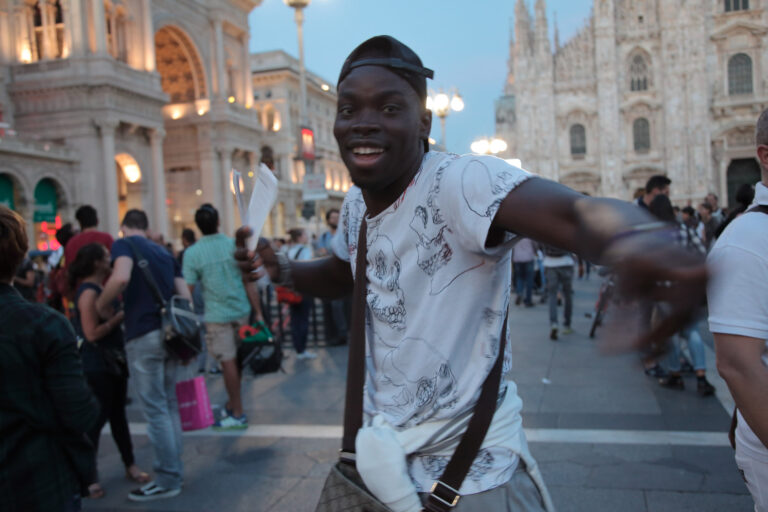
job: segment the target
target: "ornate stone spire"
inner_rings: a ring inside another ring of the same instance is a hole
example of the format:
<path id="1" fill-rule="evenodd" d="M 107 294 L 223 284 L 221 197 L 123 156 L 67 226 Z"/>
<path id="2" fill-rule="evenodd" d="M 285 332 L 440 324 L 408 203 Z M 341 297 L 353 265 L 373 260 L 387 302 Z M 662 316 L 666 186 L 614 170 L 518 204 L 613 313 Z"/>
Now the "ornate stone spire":
<path id="1" fill-rule="evenodd" d="M 525 53 L 530 53 L 531 49 L 531 32 L 530 19 L 528 9 L 524 0 L 516 0 L 515 11 L 515 26 L 514 30 L 516 37 L 516 42 L 515 46 L 517 50 L 517 54 L 521 55 Z"/>
<path id="2" fill-rule="evenodd" d="M 535 49 L 537 54 L 542 55 L 551 55 L 551 50 L 548 34 L 548 23 L 546 13 L 546 0 L 536 0 L 535 7 Z"/>

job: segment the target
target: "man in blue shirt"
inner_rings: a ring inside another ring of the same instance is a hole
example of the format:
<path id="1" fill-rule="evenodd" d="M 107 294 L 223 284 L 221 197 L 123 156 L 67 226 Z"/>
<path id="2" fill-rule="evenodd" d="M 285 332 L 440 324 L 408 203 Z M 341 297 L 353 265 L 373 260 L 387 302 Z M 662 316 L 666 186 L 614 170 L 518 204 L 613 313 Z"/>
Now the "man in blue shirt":
<path id="1" fill-rule="evenodd" d="M 128 498 L 133 501 L 147 501 L 177 496 L 181 492 L 182 476 L 182 454 L 181 428 L 175 389 L 178 361 L 167 357 L 164 345 L 160 309 L 140 268 L 135 263 L 136 257 L 127 239 L 131 241 L 149 264 L 149 269 L 165 300 L 177 294 L 191 301 L 190 293 L 182 277 L 178 263 L 165 248 L 147 239 L 148 220 L 144 211 L 133 209 L 126 213 L 121 226 L 124 238 L 115 241 L 111 248 L 114 270 L 97 301 L 97 309 L 102 316 L 107 316 L 111 304 L 120 294 L 124 296 L 126 349 L 148 426 L 148 435 L 155 452 L 155 480 L 144 486 L 130 492 Z"/>

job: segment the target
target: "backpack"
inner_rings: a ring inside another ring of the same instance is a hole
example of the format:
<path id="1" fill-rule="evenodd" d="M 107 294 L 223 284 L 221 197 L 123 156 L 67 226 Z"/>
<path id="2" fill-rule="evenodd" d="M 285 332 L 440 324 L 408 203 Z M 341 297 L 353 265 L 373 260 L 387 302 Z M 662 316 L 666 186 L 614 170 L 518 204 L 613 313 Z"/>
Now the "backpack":
<path id="1" fill-rule="evenodd" d="M 238 338 L 240 342 L 237 353 L 238 366 L 242 371 L 245 367 L 249 367 L 255 375 L 275 372 L 282 369 L 281 363 L 283 358 L 283 352 L 281 347 L 267 327 L 263 322 L 258 322 L 252 326 L 246 325 L 241 327 L 238 332 Z"/>

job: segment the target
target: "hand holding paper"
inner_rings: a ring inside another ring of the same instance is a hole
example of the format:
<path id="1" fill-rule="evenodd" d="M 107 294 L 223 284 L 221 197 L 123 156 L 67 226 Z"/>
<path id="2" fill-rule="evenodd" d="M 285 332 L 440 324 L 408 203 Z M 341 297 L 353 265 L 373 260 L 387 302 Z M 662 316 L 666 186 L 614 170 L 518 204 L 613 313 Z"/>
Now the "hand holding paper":
<path id="1" fill-rule="evenodd" d="M 269 168 L 265 164 L 260 164 L 247 210 L 241 192 L 240 185 L 242 177 L 239 172 L 233 171 L 233 177 L 234 187 L 241 219 L 244 226 L 248 226 L 252 230 L 252 235 L 247 242 L 247 248 L 251 251 L 255 249 L 264 224 L 269 213 L 277 198 L 277 179 Z"/>

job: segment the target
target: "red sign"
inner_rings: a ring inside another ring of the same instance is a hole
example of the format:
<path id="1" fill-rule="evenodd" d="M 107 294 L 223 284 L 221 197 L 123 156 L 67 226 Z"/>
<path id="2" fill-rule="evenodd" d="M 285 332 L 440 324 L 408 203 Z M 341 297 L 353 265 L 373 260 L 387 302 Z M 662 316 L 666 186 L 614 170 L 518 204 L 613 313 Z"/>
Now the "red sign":
<path id="1" fill-rule="evenodd" d="M 301 128 L 301 155 L 302 159 L 307 160 L 315 160 L 315 154 L 314 133 L 312 129 L 305 127 Z"/>

